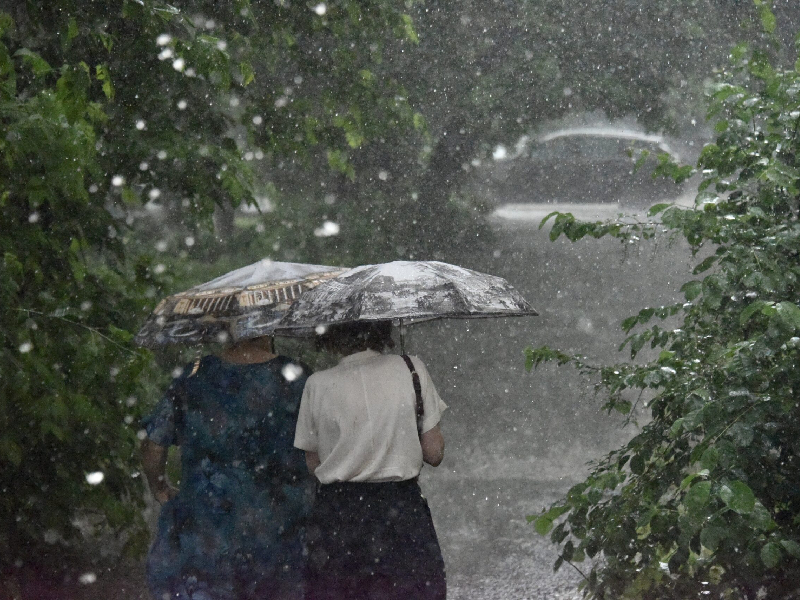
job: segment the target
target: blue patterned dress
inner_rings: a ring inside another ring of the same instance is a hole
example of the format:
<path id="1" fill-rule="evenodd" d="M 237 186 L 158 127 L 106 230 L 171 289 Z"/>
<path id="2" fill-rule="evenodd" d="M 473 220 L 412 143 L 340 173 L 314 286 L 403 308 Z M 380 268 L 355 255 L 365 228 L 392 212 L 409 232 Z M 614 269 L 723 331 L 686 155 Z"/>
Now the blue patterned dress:
<path id="1" fill-rule="evenodd" d="M 162 446 L 180 444 L 182 465 L 180 493 L 162 507 L 155 541 L 147 557 L 147 581 L 155 600 L 233 600 L 273 598 L 292 599 L 303 597 L 304 531 L 314 489 L 302 452 L 292 447 L 298 408 L 308 371 L 282 355 L 266 363 L 244 365 L 228 363 L 214 356 L 205 356 L 194 374 L 192 365 L 187 367 L 144 423 L 149 439 Z"/>

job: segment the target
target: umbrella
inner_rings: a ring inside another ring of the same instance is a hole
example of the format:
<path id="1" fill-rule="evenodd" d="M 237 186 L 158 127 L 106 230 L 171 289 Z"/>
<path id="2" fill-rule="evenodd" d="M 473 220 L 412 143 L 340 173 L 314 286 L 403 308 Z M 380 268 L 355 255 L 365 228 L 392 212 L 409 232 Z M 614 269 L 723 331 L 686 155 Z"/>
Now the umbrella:
<path id="1" fill-rule="evenodd" d="M 278 326 L 276 333 L 288 335 L 321 326 L 360 321 L 377 321 L 390 320 L 401 326 L 405 323 L 441 318 L 467 318 L 513 316 L 530 316 L 538 314 L 522 296 L 504 279 L 446 263 L 435 261 L 396 261 L 382 264 L 360 266 L 341 273 L 306 293 L 290 308 Z"/>
<path id="2" fill-rule="evenodd" d="M 163 299 L 149 317 L 134 339 L 138 345 L 152 348 L 171 343 L 198 343 L 236 341 L 272 334 L 274 327 L 292 303 L 303 293 L 345 270 L 341 268 L 319 265 L 279 262 L 265 259 L 226 274 L 213 280 Z"/>

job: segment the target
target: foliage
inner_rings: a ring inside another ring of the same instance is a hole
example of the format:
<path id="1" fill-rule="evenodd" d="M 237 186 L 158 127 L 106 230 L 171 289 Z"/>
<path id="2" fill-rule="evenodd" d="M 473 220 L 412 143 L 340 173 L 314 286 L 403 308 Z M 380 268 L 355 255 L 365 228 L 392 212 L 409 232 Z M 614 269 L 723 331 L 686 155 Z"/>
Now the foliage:
<path id="1" fill-rule="evenodd" d="M 150 355 L 131 346 L 131 333 L 177 275 L 157 264 L 160 252 L 190 262 L 208 231 L 215 210 L 254 201 L 257 158 L 301 157 L 318 151 L 340 156 L 354 145 L 365 145 L 383 131 L 413 127 L 414 116 L 396 83 L 368 77 L 388 36 L 414 37 L 407 17 L 389 1 L 348 1 L 308 7 L 305 3 L 187 1 L 172 5 L 156 0 L 17 2 L 0 15 L 0 251 L 0 503 L 0 569 L 52 557 L 60 563 L 64 549 L 90 530 L 118 533 L 131 553 L 141 552 L 148 540 L 140 514 L 142 490 L 136 451 L 139 418 L 164 382 Z M 165 235 L 171 227 L 186 232 L 179 238 Z M 343 158 L 332 166 L 348 171 L 349 163 Z"/>
<path id="2" fill-rule="evenodd" d="M 538 533 L 549 534 L 561 551 L 555 567 L 589 561 L 584 593 L 597 598 L 797 598 L 800 563 L 800 372 L 797 367 L 800 356 L 800 261 L 799 180 L 800 63 L 790 70 L 774 66 L 764 53 L 741 46 L 734 51 L 735 69 L 721 75 L 711 94 L 711 115 L 716 118 L 716 141 L 703 149 L 697 167 L 704 175 L 694 210 L 662 205 L 651 208 L 651 216 L 660 215 L 660 223 L 618 222 L 581 224 L 568 214 L 554 215 L 551 238 L 613 235 L 625 242 L 665 234 L 685 237 L 697 255 L 696 278 L 683 286 L 686 302 L 672 306 L 644 309 L 622 323 L 632 361 L 602 367 L 548 348 L 527 349 L 528 369 L 546 361 L 570 363 L 596 379 L 596 389 L 605 399 L 605 408 L 629 415 L 635 403 L 644 400 L 652 418 L 628 444 L 601 459 L 587 478 L 541 515 L 530 517 Z M 647 346 L 657 351 L 652 359 L 634 361 Z M 759 1 L 766 28 L 772 26 L 771 12 Z"/>

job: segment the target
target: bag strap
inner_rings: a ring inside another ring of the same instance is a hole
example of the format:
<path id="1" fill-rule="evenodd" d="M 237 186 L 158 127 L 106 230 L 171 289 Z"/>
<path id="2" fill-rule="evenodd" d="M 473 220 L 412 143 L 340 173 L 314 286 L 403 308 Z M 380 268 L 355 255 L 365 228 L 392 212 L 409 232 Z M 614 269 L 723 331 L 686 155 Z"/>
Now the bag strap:
<path id="1" fill-rule="evenodd" d="M 418 434 L 422 436 L 422 429 L 424 413 L 424 409 L 422 397 L 421 386 L 419 376 L 409 356 L 405 354 L 401 355 L 412 375 L 412 380 L 416 398 L 416 413 Z"/>

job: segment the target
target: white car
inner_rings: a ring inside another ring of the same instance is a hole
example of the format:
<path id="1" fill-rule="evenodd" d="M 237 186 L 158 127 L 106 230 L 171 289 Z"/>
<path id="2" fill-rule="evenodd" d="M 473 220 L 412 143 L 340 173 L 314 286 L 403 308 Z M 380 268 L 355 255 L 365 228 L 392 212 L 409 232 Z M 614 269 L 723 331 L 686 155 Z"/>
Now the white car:
<path id="1" fill-rule="evenodd" d="M 533 139 L 522 138 L 512 154 L 495 153 L 493 166 L 487 182 L 488 192 L 497 202 L 495 217 L 519 219 L 528 213 L 545 214 L 554 210 L 566 211 L 587 210 L 603 217 L 623 210 L 639 210 L 658 202 L 676 200 L 683 192 L 683 187 L 664 177 L 652 178 L 658 155 L 666 153 L 679 162 L 681 158 L 663 136 L 628 129 L 608 127 L 575 127 L 556 130 Z M 636 162 L 644 153 L 648 158 L 636 169 Z"/>

